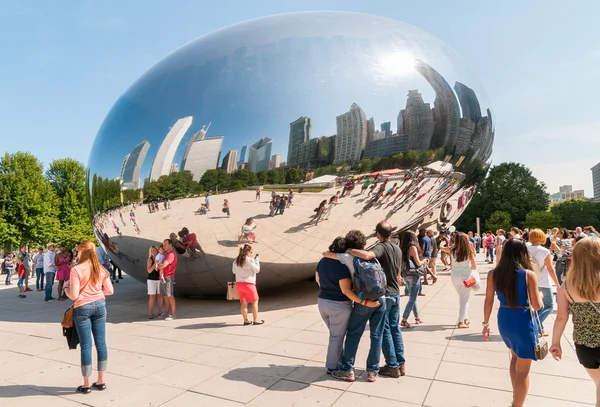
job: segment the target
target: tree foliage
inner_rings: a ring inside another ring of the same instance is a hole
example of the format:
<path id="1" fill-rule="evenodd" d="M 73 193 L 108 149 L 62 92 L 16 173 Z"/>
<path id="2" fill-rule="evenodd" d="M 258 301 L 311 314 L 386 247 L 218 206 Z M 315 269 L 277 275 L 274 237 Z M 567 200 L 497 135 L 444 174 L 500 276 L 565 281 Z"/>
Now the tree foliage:
<path id="1" fill-rule="evenodd" d="M 492 213 L 485 223 L 485 230 L 490 231 L 494 233 L 499 229 L 504 229 L 505 231 L 509 230 L 512 226 L 511 217 L 509 213 L 505 211 L 496 211 Z"/>
<path id="2" fill-rule="evenodd" d="M 522 226 L 526 218 L 527 213 L 534 211 L 543 211 L 547 209 L 549 201 L 545 184 L 533 176 L 529 168 L 521 164 L 515 163 L 503 163 L 492 168 L 487 177 L 479 186 L 478 191 L 465 211 L 456 223 L 456 227 L 463 231 L 465 226 L 469 227 L 474 224 L 476 218 L 487 219 L 496 211 L 504 211 L 510 215 L 514 226 Z"/>
<path id="3" fill-rule="evenodd" d="M 534 211 L 527 214 L 525 219 L 524 226 L 525 227 L 530 229 L 539 228 L 545 231 L 552 228 L 561 226 L 561 217 L 558 215 L 549 211 Z"/>
<path id="4" fill-rule="evenodd" d="M 600 225 L 600 202 L 592 202 L 582 199 L 569 199 L 553 205 L 550 209 L 550 212 L 559 216 L 562 220 L 561 226 L 572 230 L 578 226 L 593 226 L 597 229 Z"/>

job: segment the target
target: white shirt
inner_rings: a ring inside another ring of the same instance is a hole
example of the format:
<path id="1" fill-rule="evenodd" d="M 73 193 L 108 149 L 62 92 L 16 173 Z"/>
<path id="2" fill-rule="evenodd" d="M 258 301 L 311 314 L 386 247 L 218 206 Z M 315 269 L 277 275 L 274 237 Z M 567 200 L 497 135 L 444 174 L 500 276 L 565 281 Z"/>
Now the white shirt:
<path id="1" fill-rule="evenodd" d="M 159 265 L 163 263 L 165 256 L 165 255 L 166 254 L 158 253 L 156 257 L 156 264 Z"/>
<path id="2" fill-rule="evenodd" d="M 55 257 L 56 253 L 53 251 L 48 250 L 44 255 L 43 265 L 44 271 L 44 273 L 56 273 L 57 269 L 55 263 Z"/>
<path id="3" fill-rule="evenodd" d="M 256 284 L 256 275 L 260 270 L 260 263 L 258 258 L 247 256 L 245 261 L 242 267 L 239 267 L 234 260 L 232 267 L 232 271 L 236 277 L 236 282 L 242 282 Z"/>
<path id="4" fill-rule="evenodd" d="M 550 253 L 550 251 L 544 247 L 540 245 L 528 245 L 527 247 L 533 259 L 537 264 L 539 269 L 540 269 L 541 273 L 538 277 L 538 286 L 542 288 L 552 288 L 551 280 L 547 269 L 545 265 L 545 260 Z"/>

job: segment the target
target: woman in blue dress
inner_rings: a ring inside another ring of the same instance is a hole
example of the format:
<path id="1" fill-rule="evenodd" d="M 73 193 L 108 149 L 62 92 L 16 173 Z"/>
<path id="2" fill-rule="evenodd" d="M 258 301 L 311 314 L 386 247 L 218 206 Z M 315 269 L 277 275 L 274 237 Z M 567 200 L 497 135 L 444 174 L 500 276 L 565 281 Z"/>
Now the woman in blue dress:
<path id="1" fill-rule="evenodd" d="M 487 287 L 484 311 L 483 336 L 485 340 L 489 340 L 490 334 L 489 322 L 496 294 L 501 305 L 498 311 L 498 329 L 504 342 L 511 352 L 510 375 L 513 392 L 512 407 L 522 407 L 528 392 L 529 384 L 529 373 L 532 361 L 536 359 L 534 349 L 538 340 L 540 332 L 536 318 L 532 318 L 531 308 L 537 311 L 541 308 L 543 304 L 539 294 L 536 274 L 532 271 L 531 260 L 526 244 L 523 240 L 514 238 L 506 241 L 504 245 L 500 261 L 497 267 L 489 272 L 487 279 Z"/>

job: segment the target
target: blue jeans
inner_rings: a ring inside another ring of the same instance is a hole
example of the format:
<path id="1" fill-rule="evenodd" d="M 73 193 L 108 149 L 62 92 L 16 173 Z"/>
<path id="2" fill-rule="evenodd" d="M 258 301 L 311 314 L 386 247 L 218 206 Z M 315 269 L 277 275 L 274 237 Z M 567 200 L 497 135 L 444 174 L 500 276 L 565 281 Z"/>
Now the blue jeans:
<path id="1" fill-rule="evenodd" d="M 51 300 L 52 290 L 56 273 L 52 272 L 46 272 L 45 275 L 46 282 L 45 283 L 45 300 Z"/>
<path id="2" fill-rule="evenodd" d="M 543 325 L 545 319 L 552 313 L 553 309 L 553 294 L 551 288 L 539 287 L 539 292 L 543 293 L 543 307 L 538 311 L 538 315 L 542 326 L 542 332 L 544 332 Z"/>
<path id="3" fill-rule="evenodd" d="M 371 343 L 366 365 L 367 371 L 379 372 L 379 365 L 382 348 L 383 331 L 386 313 L 385 310 L 385 298 L 380 298 L 381 306 L 377 308 L 370 308 L 355 303 L 349 322 L 345 341 L 344 352 L 341 358 L 338 366 L 339 370 L 347 372 L 353 369 L 360 340 L 364 332 L 367 322 L 369 322 Z"/>
<path id="4" fill-rule="evenodd" d="M 492 262 L 494 261 L 494 249 L 495 251 L 494 247 L 488 247 L 488 251 L 491 263 Z"/>
<path id="5" fill-rule="evenodd" d="M 388 367 L 394 369 L 405 363 L 404 352 L 404 346 L 402 334 L 400 327 L 400 295 L 387 295 L 386 312 L 386 316 L 384 322 L 382 349 Z"/>
<path id="6" fill-rule="evenodd" d="M 44 273 L 43 268 L 36 268 L 36 289 L 41 289 L 45 288 L 44 285 Z"/>
<path id="7" fill-rule="evenodd" d="M 14 271 L 14 268 L 12 267 L 7 267 L 6 269 L 7 273 L 6 280 L 5 279 L 5 284 L 10 284 L 11 282 L 12 275 Z"/>
<path id="8" fill-rule="evenodd" d="M 105 371 L 107 366 L 107 361 L 108 355 L 106 343 L 106 321 L 107 313 L 105 304 L 105 300 L 100 300 L 74 308 L 73 313 L 74 324 L 78 335 L 81 351 L 81 368 L 83 377 L 89 377 L 92 373 L 92 335 L 97 351 L 98 371 Z"/>
<path id="9" fill-rule="evenodd" d="M 409 316 L 412 310 L 416 319 L 419 315 L 416 301 L 419 293 L 422 287 L 421 278 L 417 276 L 409 276 L 405 278 L 406 285 L 408 291 L 409 299 L 404 311 L 402 319 L 406 320 Z"/>

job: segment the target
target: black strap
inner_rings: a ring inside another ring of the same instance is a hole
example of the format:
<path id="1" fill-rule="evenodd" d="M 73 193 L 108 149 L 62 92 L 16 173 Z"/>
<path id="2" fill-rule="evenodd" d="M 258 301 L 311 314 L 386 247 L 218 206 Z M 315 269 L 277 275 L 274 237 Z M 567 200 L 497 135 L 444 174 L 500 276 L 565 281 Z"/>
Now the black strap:
<path id="1" fill-rule="evenodd" d="M 575 302 L 575 301 L 569 292 L 568 288 L 567 287 L 567 283 L 565 280 L 564 284 L 565 290 L 567 294 L 571 300 L 571 302 Z"/>

